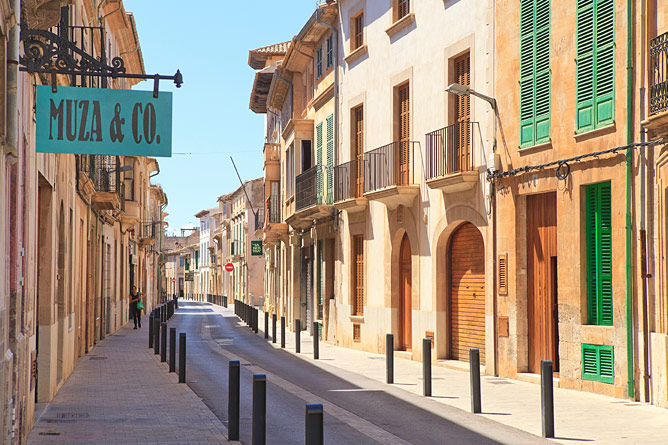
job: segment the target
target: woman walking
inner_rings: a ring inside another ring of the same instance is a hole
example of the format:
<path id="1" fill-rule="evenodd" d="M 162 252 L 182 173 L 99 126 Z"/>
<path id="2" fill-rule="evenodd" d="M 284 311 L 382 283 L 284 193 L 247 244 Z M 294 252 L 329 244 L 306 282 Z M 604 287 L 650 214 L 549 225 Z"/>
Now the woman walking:
<path id="1" fill-rule="evenodd" d="M 135 285 L 131 286 L 130 301 L 130 316 L 134 321 L 134 329 L 141 328 L 141 311 L 144 307 L 141 301 L 142 296 L 144 296 L 144 293 L 140 293 Z"/>

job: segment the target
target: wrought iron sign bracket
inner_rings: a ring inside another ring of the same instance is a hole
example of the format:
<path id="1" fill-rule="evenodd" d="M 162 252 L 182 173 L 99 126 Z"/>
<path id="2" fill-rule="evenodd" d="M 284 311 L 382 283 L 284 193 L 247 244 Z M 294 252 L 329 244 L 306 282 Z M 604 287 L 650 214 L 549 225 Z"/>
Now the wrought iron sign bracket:
<path id="1" fill-rule="evenodd" d="M 121 78 L 147 80 L 154 79 L 153 97 L 158 98 L 159 80 L 172 80 L 179 89 L 183 81 L 183 77 L 179 70 L 172 76 L 156 74 L 152 75 L 127 73 L 124 61 L 121 57 L 114 57 L 109 65 L 101 58 L 93 57 L 81 49 L 73 42 L 49 31 L 38 29 L 30 29 L 22 24 L 21 31 L 21 39 L 24 49 L 24 54 L 19 59 L 19 70 L 31 73 L 50 74 L 53 93 L 57 92 L 57 74 L 118 79 Z"/>

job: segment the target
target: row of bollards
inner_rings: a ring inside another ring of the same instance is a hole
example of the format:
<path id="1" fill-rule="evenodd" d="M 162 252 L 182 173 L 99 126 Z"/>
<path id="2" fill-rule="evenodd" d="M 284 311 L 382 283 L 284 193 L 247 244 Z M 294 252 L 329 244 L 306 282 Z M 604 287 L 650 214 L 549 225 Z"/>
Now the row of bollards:
<path id="1" fill-rule="evenodd" d="M 554 409 L 553 386 L 553 366 L 552 361 L 545 360 L 541 361 L 541 391 L 542 425 L 543 437 L 554 438 Z M 478 348 L 471 348 L 469 352 L 470 374 L 471 408 L 472 413 L 482 413 L 480 366 L 480 354 Z M 423 394 L 427 397 L 432 396 L 432 383 L 431 354 L 432 342 L 430 338 L 423 338 Z M 390 384 L 394 383 L 394 334 L 386 334 L 386 382 Z"/>
<path id="2" fill-rule="evenodd" d="M 149 316 L 149 349 L 153 349 L 155 355 L 160 355 L 160 362 L 164 363 L 169 361 L 169 372 L 176 372 L 176 328 L 173 327 L 169 329 L 169 342 L 168 339 L 168 321 L 174 314 L 176 309 L 178 309 L 178 300 L 175 298 L 159 306 L 154 309 Z M 178 378 L 179 383 L 185 383 L 186 379 L 186 333 L 179 333 L 179 355 Z M 169 350 L 169 359 L 167 354 Z"/>
<path id="3" fill-rule="evenodd" d="M 189 300 L 206 302 L 217 305 L 222 306 L 226 308 L 228 307 L 228 296 L 224 295 L 210 294 L 186 293 L 185 298 Z"/>
<path id="4" fill-rule="evenodd" d="M 252 436 L 251 443 L 255 445 L 262 445 L 266 444 L 267 382 L 266 374 L 253 374 L 252 379 Z M 240 433 L 240 389 L 241 369 L 239 360 L 229 360 L 228 385 L 228 441 L 239 441 Z M 305 443 L 309 445 L 320 445 L 324 444 L 323 409 L 323 404 L 306 404 L 305 415 Z"/>

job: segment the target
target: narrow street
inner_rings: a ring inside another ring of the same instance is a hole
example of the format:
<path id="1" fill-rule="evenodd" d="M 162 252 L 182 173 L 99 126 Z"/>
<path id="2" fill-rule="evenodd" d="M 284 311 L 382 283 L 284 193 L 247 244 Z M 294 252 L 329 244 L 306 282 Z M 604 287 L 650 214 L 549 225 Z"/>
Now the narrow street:
<path id="1" fill-rule="evenodd" d="M 227 404 L 228 360 L 240 360 L 242 364 L 240 440 L 245 443 L 251 441 L 252 373 L 263 373 L 267 375 L 267 432 L 268 444 L 303 443 L 305 403 L 317 402 L 325 404 L 325 439 L 326 443 L 347 444 L 378 443 L 389 444 L 420 444 L 435 443 L 435 437 L 447 438 L 447 443 L 538 443 L 543 440 L 534 436 L 429 400 L 377 382 L 354 373 L 332 368 L 332 372 L 328 372 L 286 352 L 275 349 L 260 335 L 256 335 L 233 314 L 233 309 L 222 310 L 206 303 L 183 302 L 169 325 L 187 333 L 188 342 L 187 383 L 218 418 L 227 424 Z M 433 413 L 434 409 L 446 414 L 467 417 L 478 426 L 474 431 L 447 420 Z"/>

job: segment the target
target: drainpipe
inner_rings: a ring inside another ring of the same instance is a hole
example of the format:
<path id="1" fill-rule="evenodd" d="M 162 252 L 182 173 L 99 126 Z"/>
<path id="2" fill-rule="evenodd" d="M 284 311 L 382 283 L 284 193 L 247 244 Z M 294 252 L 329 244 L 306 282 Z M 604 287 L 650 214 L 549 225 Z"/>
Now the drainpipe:
<path id="1" fill-rule="evenodd" d="M 20 0 L 11 0 L 11 6 L 15 19 L 15 23 L 9 31 L 9 40 L 7 46 L 7 69 L 6 74 L 7 78 L 6 107 L 6 133 L 5 148 L 13 157 L 17 158 L 18 136 L 18 100 L 17 95 L 20 31 Z"/>
<path id="2" fill-rule="evenodd" d="M 335 50 L 334 61 L 334 73 L 335 77 L 334 82 L 334 97 L 335 101 L 334 122 L 334 154 L 333 165 L 336 166 L 338 161 L 339 135 L 339 84 L 338 80 L 339 58 L 339 36 L 337 28 L 334 27 L 320 20 L 319 15 L 320 9 L 316 9 L 316 21 L 331 30 L 334 36 L 334 46 Z M 336 3 L 339 10 L 338 16 L 340 17 L 340 4 Z M 332 176 L 333 172 L 331 172 Z"/>
<path id="3" fill-rule="evenodd" d="M 634 352 L 633 329 L 633 285 L 632 232 L 632 220 L 631 211 L 632 201 L 633 157 L 633 151 L 629 147 L 626 152 L 626 223 L 625 227 L 626 237 L 626 295 L 627 371 L 627 379 L 628 397 L 635 399 L 634 382 Z M 626 107 L 627 111 L 626 120 L 626 142 L 629 146 L 633 140 L 633 133 L 632 129 L 633 121 L 633 55 L 632 51 L 633 41 L 633 0 L 627 0 L 627 68 L 627 82 Z"/>

